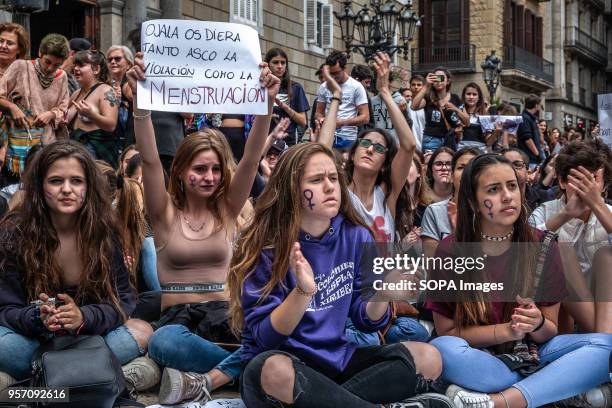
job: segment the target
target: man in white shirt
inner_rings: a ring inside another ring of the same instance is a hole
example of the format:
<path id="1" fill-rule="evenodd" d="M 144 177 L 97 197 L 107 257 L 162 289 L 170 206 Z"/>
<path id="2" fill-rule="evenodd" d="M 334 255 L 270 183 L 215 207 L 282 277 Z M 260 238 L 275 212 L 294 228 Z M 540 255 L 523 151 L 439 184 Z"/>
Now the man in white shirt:
<path id="1" fill-rule="evenodd" d="M 369 122 L 368 100 L 366 92 L 362 84 L 349 76 L 345 71 L 347 60 L 346 55 L 339 51 L 334 51 L 326 58 L 326 63 L 330 68 L 330 74 L 342 88 L 342 97 L 338 112 L 334 144 L 333 148 L 343 151 L 349 150 L 357 138 L 358 126 L 363 125 Z M 320 87 L 318 94 L 315 118 L 321 123 L 324 119 L 333 96 L 324 82 Z"/>
<path id="2" fill-rule="evenodd" d="M 412 131 L 414 135 L 416 142 L 416 147 L 417 151 L 421 151 L 422 138 L 423 134 L 423 130 L 425 126 L 425 110 L 423 109 L 416 111 L 413 110 L 409 101 L 408 106 L 408 110 L 410 117 L 412 121 Z M 411 77 L 410 82 L 410 87 L 411 95 L 416 95 L 425 84 L 425 80 L 423 76 L 416 74 Z"/>

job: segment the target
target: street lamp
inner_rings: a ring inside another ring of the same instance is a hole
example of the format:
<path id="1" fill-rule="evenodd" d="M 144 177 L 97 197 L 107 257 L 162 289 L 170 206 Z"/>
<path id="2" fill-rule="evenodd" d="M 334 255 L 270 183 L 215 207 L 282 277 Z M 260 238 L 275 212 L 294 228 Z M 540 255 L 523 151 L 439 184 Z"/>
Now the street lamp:
<path id="1" fill-rule="evenodd" d="M 500 79 L 501 67 L 501 62 L 500 58 L 496 55 L 496 51 L 492 50 L 490 55 L 486 56 L 484 62 L 480 65 L 483 71 L 484 81 L 489 92 L 490 98 L 490 103 L 493 104 L 494 97 L 499 84 Z"/>
<path id="2" fill-rule="evenodd" d="M 341 12 L 334 12 L 341 29 L 341 35 L 348 56 L 353 52 L 358 52 L 367 60 L 371 60 L 377 51 L 385 52 L 391 56 L 398 52 L 403 52 L 403 59 L 408 60 L 410 42 L 414 36 L 417 28 L 420 24 L 420 18 L 412 8 L 412 0 L 407 0 L 404 6 L 399 7 L 395 0 L 371 0 L 369 7 L 366 3 L 356 14 L 352 8 L 352 0 L 344 0 Z M 396 45 L 394 44 L 396 36 L 398 36 Z M 359 38 L 355 38 L 355 30 Z"/>

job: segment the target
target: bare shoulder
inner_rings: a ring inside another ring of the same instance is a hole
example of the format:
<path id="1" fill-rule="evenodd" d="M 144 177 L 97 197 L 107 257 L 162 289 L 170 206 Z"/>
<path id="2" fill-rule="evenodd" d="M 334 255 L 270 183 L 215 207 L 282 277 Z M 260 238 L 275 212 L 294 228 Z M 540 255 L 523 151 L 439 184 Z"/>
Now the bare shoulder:
<path id="1" fill-rule="evenodd" d="M 115 93 L 115 92 L 111 86 L 107 84 L 101 84 L 96 91 L 96 96 L 107 103 L 112 107 L 118 107 L 120 102 Z"/>

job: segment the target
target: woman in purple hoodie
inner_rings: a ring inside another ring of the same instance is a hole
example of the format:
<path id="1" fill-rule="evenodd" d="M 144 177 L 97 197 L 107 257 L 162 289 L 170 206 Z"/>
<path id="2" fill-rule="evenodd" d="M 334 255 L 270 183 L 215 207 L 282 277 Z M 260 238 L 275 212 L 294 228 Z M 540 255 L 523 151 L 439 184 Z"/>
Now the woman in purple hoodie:
<path id="1" fill-rule="evenodd" d="M 244 231 L 238 242 L 228 279 L 233 328 L 242 335 L 242 361 L 241 394 L 246 405 L 251 408 L 287 405 L 294 407 L 404 407 L 426 399 L 430 406 L 451 407 L 445 397 L 434 394 L 424 394 L 414 398 L 408 403 L 396 403 L 426 390 L 428 381 L 436 379 L 441 373 L 441 356 L 429 344 L 412 342 L 359 348 L 344 336 L 346 319 L 350 317 L 357 329 L 366 332 L 373 332 L 384 327 L 391 316 L 387 302 L 367 301 L 362 294 L 362 273 L 360 261 L 373 239 L 368 229 L 363 225 L 352 206 L 345 178 L 335 162 L 333 153 L 325 146 L 315 143 L 295 145 L 282 155 L 268 184 L 258 200 L 253 223 Z"/>

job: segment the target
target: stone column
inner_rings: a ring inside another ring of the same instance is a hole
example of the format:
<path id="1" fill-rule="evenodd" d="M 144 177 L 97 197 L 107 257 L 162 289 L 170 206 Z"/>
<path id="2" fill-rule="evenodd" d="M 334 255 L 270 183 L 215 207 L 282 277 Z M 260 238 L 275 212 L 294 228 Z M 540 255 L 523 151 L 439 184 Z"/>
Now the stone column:
<path id="1" fill-rule="evenodd" d="M 160 0 L 160 7 L 162 10 L 162 18 L 167 19 L 183 19 L 182 8 L 182 0 Z"/>
<path id="2" fill-rule="evenodd" d="M 111 45 L 118 44 L 123 44 L 123 10 L 125 3 L 123 0 L 102 0 L 99 2 L 100 6 L 100 32 L 101 36 L 100 41 L 100 49 L 106 51 Z"/>
<path id="3" fill-rule="evenodd" d="M 552 61 L 554 64 L 554 83 L 553 88 L 550 92 L 550 96 L 560 97 L 564 96 L 565 82 L 565 55 L 564 50 L 565 26 L 565 0 L 552 0 L 551 5 L 551 53 Z"/>
<path id="4" fill-rule="evenodd" d="M 147 0 L 127 0 L 123 12 L 123 28 L 124 32 L 123 36 L 124 41 L 130 31 L 134 29 L 138 28 L 141 23 L 147 20 Z"/>

